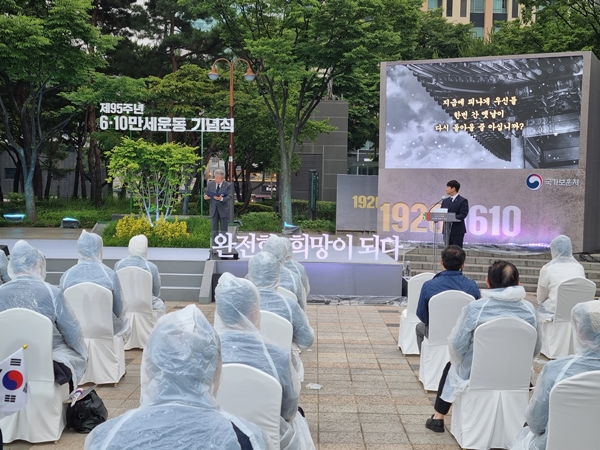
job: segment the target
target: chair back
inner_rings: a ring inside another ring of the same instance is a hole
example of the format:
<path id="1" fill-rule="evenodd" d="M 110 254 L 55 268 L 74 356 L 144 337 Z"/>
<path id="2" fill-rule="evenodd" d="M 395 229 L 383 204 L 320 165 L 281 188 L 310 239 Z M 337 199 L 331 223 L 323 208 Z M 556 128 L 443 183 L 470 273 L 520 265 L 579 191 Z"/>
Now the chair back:
<path id="1" fill-rule="evenodd" d="M 474 297 L 464 292 L 455 290 L 450 290 L 434 295 L 429 302 L 429 335 L 428 337 L 429 345 L 447 345 L 449 336 L 457 321 L 464 307 L 474 300 Z"/>
<path id="2" fill-rule="evenodd" d="M 537 330 L 526 322 L 520 319 L 512 317 L 501 317 L 487 322 L 479 326 L 474 333 L 474 346 L 470 385 L 470 390 L 527 390 L 529 386 L 533 356 L 537 338 Z"/>
<path id="3" fill-rule="evenodd" d="M 49 318 L 32 310 L 21 308 L 15 308 L 0 312 L 0 361 L 4 360 L 26 344 L 27 346 L 24 352 L 25 365 L 29 382 L 37 381 L 54 382 L 54 376 L 52 356 L 53 324 Z"/>
<path id="4" fill-rule="evenodd" d="M 70 287 L 64 291 L 64 296 L 67 303 L 80 323 L 84 338 L 89 339 L 113 339 L 114 334 L 113 330 L 112 311 L 112 306 L 113 300 L 111 291 L 104 287 L 90 282 L 83 282 Z"/>
<path id="5" fill-rule="evenodd" d="M 292 292 L 287 289 L 280 286 L 278 286 L 276 290 L 277 290 L 278 293 L 295 301 L 296 302 L 298 302 L 297 296 Z"/>
<path id="6" fill-rule="evenodd" d="M 261 310 L 260 329 L 264 335 L 277 344 L 287 350 L 291 351 L 293 335 L 293 326 L 288 320 L 272 312 Z"/>
<path id="7" fill-rule="evenodd" d="M 123 295 L 125 305 L 127 313 L 152 313 L 152 274 L 149 272 L 138 267 L 133 267 L 129 266 L 118 270 L 116 273 L 119 279 Z"/>
<path id="8" fill-rule="evenodd" d="M 280 440 L 280 416 L 282 397 L 282 388 L 280 383 L 273 377 L 255 368 L 243 364 L 234 363 L 223 365 L 216 399 L 220 407 L 225 411 L 238 417 L 248 420 L 264 430 L 278 449 Z"/>
<path id="9" fill-rule="evenodd" d="M 416 317 L 416 312 L 421 291 L 423 284 L 427 281 L 431 280 L 435 275 L 434 273 L 426 272 L 414 276 L 409 279 L 407 283 L 407 317 Z"/>
<path id="10" fill-rule="evenodd" d="M 576 304 L 593 300 L 596 292 L 596 284 L 588 279 L 581 277 L 576 277 L 563 282 L 558 286 L 557 299 L 557 305 L 554 322 L 571 322 L 571 310 Z"/>
<path id="11" fill-rule="evenodd" d="M 549 407 L 549 419 L 547 427 L 547 450 L 562 450 L 570 448 L 580 450 L 597 450 L 600 440 L 600 428 L 597 423 L 597 419 L 600 414 L 600 371 L 592 371 L 573 376 L 557 383 L 550 392 Z"/>

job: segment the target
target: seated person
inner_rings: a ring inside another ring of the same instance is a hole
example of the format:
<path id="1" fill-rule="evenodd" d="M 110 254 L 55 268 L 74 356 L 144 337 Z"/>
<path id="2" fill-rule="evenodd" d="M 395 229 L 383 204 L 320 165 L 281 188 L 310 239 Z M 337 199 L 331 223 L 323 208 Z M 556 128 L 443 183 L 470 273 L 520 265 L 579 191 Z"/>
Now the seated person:
<path id="1" fill-rule="evenodd" d="M 280 271 L 280 279 L 279 286 L 286 289 L 295 295 L 302 309 L 305 310 L 306 306 L 306 294 L 300 278 L 296 271 L 292 271 L 284 265 L 287 258 L 287 250 L 283 238 L 275 235 L 270 235 L 263 247 L 263 251 L 273 254 L 281 264 Z"/>
<path id="2" fill-rule="evenodd" d="M 284 263 L 284 266 L 293 272 L 296 272 L 300 278 L 302 284 L 307 297 L 310 292 L 310 285 L 308 277 L 305 268 L 302 264 L 298 262 L 293 259 L 293 250 L 292 243 L 290 239 L 286 237 L 281 237 L 286 249 L 286 259 Z"/>
<path id="3" fill-rule="evenodd" d="M 585 277 L 584 267 L 572 256 L 572 244 L 570 238 L 563 235 L 559 235 L 551 241 L 551 250 L 552 260 L 543 266 L 540 270 L 537 291 L 538 311 L 541 320 L 552 319 L 556 311 L 558 291 L 558 286 L 563 282 L 576 277 Z"/>
<path id="4" fill-rule="evenodd" d="M 266 448 L 262 431 L 253 424 L 221 411 L 213 395 L 218 385 L 221 366 L 220 340 L 200 310 L 193 304 L 183 309 L 166 315 L 160 318 L 150 336 L 142 357 L 140 406 L 122 415 L 99 425 L 87 436 L 84 449 L 89 450 L 143 450 L 161 449 L 189 450 L 202 448 L 218 450 L 249 449 L 257 450 Z"/>
<path id="5" fill-rule="evenodd" d="M 2 252 L 0 249 L 0 285 L 9 281 L 10 281 L 10 278 L 8 274 L 8 260 L 6 255 L 3 250 Z"/>
<path id="6" fill-rule="evenodd" d="M 111 269 L 102 263 L 102 253 L 103 245 L 102 238 L 98 235 L 94 233 L 88 233 L 84 229 L 77 242 L 77 247 L 79 255 L 79 259 L 77 264 L 66 271 L 61 277 L 59 286 L 63 292 L 70 287 L 85 282 L 93 283 L 104 287 L 110 290 L 113 295 L 113 331 L 116 336 L 121 335 L 126 340 L 131 331 L 129 322 L 125 315 L 123 304 L 121 287 L 116 273 Z"/>
<path id="7" fill-rule="evenodd" d="M 480 325 L 494 319 L 502 317 L 514 317 L 525 321 L 537 329 L 538 325 L 535 309 L 531 303 L 524 299 L 526 294 L 524 288 L 519 285 L 519 274 L 517 269 L 513 264 L 506 261 L 496 261 L 489 267 L 486 281 L 490 290 L 484 290 L 482 299 L 471 303 L 465 306 L 448 340 L 449 345 L 450 361 L 445 368 L 441 377 L 434 405 L 435 413 L 431 418 L 427 419 L 426 427 L 435 432 L 444 432 L 444 417 L 448 413 L 454 399 L 467 388 L 470 377 L 473 354 L 473 338 L 475 329 Z M 538 353 L 541 347 L 540 334 L 538 329 L 538 338 L 532 358 Z"/>
<path id="8" fill-rule="evenodd" d="M 519 449 L 544 450 L 546 446 L 549 414 L 549 399 L 552 388 L 560 381 L 585 372 L 600 370 L 600 304 L 598 300 L 576 304 L 571 313 L 575 342 L 576 354 L 550 361 L 545 366 L 539 376 L 533 394 L 526 412 L 526 419 L 527 425 L 517 438 L 511 449 Z"/>
<path id="9" fill-rule="evenodd" d="M 246 278 L 253 282 L 257 287 L 260 295 L 260 309 L 272 312 L 284 318 L 292 323 L 293 329 L 293 342 L 301 349 L 311 346 L 314 340 L 314 332 L 310 325 L 305 312 L 300 308 L 299 304 L 277 292 L 280 276 L 280 263 L 271 253 L 265 252 L 259 252 L 250 259 L 248 263 L 248 273 Z"/>
<path id="10" fill-rule="evenodd" d="M 149 272 L 152 276 L 152 281 L 153 309 L 158 318 L 166 313 L 166 308 L 164 302 L 159 298 L 161 287 L 160 275 L 157 266 L 151 262 L 147 260 L 148 240 L 145 235 L 138 235 L 130 238 L 128 249 L 129 256 L 117 262 L 114 267 L 114 270 L 117 271 L 126 267 L 137 267 Z"/>
<path id="11" fill-rule="evenodd" d="M 291 349 L 285 349 L 270 341 L 260 330 L 260 295 L 255 285 L 248 280 L 236 277 L 225 272 L 220 278 L 215 291 L 216 312 L 215 329 L 221 341 L 222 364 L 233 363 L 247 364 L 272 376 L 282 384 L 282 400 L 281 411 L 282 421 L 280 430 L 281 436 L 280 447 L 290 450 L 294 449 L 303 450 L 314 447 L 306 419 L 298 411 L 298 403 L 301 386 L 296 372 L 293 367 L 291 357 Z"/>
<path id="12" fill-rule="evenodd" d="M 416 327 L 417 344 L 420 352 L 424 337 L 428 337 L 429 317 L 429 311 L 428 307 L 431 297 L 442 292 L 450 290 L 455 290 L 462 291 L 473 296 L 475 299 L 479 299 L 481 296 L 477 283 L 463 275 L 462 271 L 465 264 L 466 255 L 464 251 L 461 247 L 454 245 L 450 245 L 442 251 L 441 258 L 441 264 L 444 270 L 437 274 L 430 280 L 425 282 L 422 287 L 416 312 L 417 315 L 421 321 Z"/>
<path id="13" fill-rule="evenodd" d="M 87 359 L 87 348 L 84 341 L 79 323 L 66 303 L 61 291 L 56 287 L 44 282 L 46 271 L 46 260 L 42 253 L 21 239 L 14 245 L 8 270 L 12 280 L 0 286 L 0 311 L 16 308 L 26 308 L 39 313 L 49 318 L 53 325 L 53 355 L 55 379 L 61 385 L 71 381 L 75 387 L 85 371 Z"/>

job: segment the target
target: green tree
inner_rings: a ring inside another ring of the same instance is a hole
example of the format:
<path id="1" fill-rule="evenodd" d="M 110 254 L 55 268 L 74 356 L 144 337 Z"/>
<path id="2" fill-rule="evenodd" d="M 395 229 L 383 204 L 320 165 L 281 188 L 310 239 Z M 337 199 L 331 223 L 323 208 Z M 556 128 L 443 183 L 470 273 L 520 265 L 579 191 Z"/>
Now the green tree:
<path id="1" fill-rule="evenodd" d="M 210 0 L 202 3 L 197 0 L 179 0 L 184 4 L 203 10 L 209 7 L 210 14 L 224 23 L 225 40 L 235 54 L 250 60 L 258 74 L 257 83 L 278 133 L 278 144 L 280 155 L 279 182 L 282 220 L 292 222 L 291 195 L 291 161 L 298 140 L 316 107 L 325 95 L 331 80 L 339 75 L 352 73 L 358 61 L 370 62 L 374 69 L 381 60 L 401 58 L 411 47 L 418 21 L 420 0 L 332 0 L 327 2 L 290 0 L 268 0 L 240 1 Z"/>
<path id="2" fill-rule="evenodd" d="M 197 161 L 195 148 L 175 143 L 156 144 L 140 139 L 135 141 L 125 137 L 120 145 L 115 147 L 108 153 L 110 159 L 108 170 L 111 179 L 118 178 L 121 183 L 127 183 L 128 188 L 150 222 L 155 223 L 162 213 L 167 219 L 172 211 L 180 187 L 189 177 Z"/>
<path id="3" fill-rule="evenodd" d="M 45 105 L 44 100 L 50 95 L 73 88 L 87 82 L 90 71 L 103 64 L 102 55 L 115 42 L 113 38 L 102 36 L 97 29 L 90 24 L 90 0 L 13 0 L 0 3 L 0 81 L 2 88 L 0 99 L 0 108 L 6 140 L 19 156 L 23 176 L 26 201 L 26 213 L 29 220 L 35 222 L 37 218 L 34 195 L 33 182 L 40 150 L 49 140 L 58 135 L 75 113 L 74 111 L 50 124 L 42 121 Z M 91 46 L 97 50 L 92 53 L 87 51 Z"/>

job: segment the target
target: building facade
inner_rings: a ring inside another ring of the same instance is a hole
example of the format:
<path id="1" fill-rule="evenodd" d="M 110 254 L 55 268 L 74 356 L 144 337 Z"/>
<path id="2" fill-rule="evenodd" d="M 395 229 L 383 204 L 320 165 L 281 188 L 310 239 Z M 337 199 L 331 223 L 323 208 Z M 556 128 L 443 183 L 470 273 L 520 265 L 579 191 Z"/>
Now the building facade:
<path id="1" fill-rule="evenodd" d="M 424 11 L 439 8 L 443 8 L 443 16 L 447 18 L 450 22 L 459 23 L 474 23 L 474 34 L 478 37 L 488 36 L 493 28 L 495 21 L 508 21 L 520 17 L 522 6 L 515 0 L 424 0 L 422 8 Z"/>

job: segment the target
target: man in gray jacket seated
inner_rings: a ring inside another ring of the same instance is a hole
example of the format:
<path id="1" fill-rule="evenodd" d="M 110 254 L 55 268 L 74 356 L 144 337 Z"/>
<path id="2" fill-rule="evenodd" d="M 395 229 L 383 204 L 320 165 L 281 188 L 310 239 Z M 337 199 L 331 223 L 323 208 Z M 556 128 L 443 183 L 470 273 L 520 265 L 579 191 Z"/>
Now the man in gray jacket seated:
<path id="1" fill-rule="evenodd" d="M 75 388 L 85 370 L 88 354 L 79 323 L 65 301 L 62 292 L 56 287 L 44 282 L 46 273 L 46 261 L 44 255 L 25 241 L 21 240 L 14 245 L 8 267 L 8 271 L 12 280 L 0 286 L 0 311 L 16 308 L 26 308 L 39 313 L 49 318 L 53 325 L 53 355 L 55 379 L 60 385 L 71 381 Z"/>
<path id="2" fill-rule="evenodd" d="M 129 256 L 117 262 L 114 268 L 117 271 L 126 267 L 137 267 L 148 272 L 152 275 L 152 292 L 153 298 L 152 307 L 157 318 L 165 314 L 166 310 L 164 302 L 159 298 L 161 287 L 160 275 L 157 266 L 151 262 L 147 260 L 148 244 L 148 238 L 144 235 L 138 235 L 130 238 L 128 249 Z"/>

